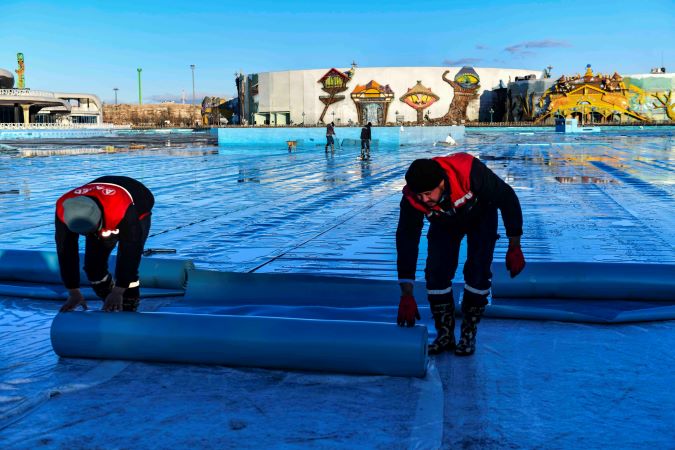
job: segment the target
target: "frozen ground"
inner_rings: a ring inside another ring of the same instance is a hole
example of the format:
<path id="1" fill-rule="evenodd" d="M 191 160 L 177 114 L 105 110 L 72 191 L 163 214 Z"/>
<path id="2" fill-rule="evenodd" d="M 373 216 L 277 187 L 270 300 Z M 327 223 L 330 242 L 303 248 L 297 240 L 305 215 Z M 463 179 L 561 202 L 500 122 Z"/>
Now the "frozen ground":
<path id="1" fill-rule="evenodd" d="M 0 446 L 4 448 L 194 448 L 600 448 L 675 447 L 675 395 L 670 388 L 675 378 L 675 322 L 612 326 L 508 320 L 485 320 L 480 327 L 477 355 L 467 359 L 445 356 L 433 359 L 426 379 L 346 376 L 201 366 L 61 360 L 52 353 L 48 329 L 58 303 L 0 297 Z M 322 147 L 303 148 L 289 155 L 283 144 L 276 148 L 226 148 L 182 143 L 171 147 L 162 144 L 142 151 L 23 158 L 19 150 L 0 147 L 0 248 L 53 249 L 53 204 L 62 192 L 97 176 L 113 173 L 136 177 L 150 187 L 158 198 L 148 247 L 177 249 L 176 258 L 194 258 L 199 267 L 239 271 L 316 273 L 395 280 L 394 235 L 404 171 L 411 160 L 448 152 L 431 146 L 374 149 L 372 162 L 357 161 L 357 148 L 337 149 L 334 155 L 325 155 Z M 514 187 L 522 201 L 525 219 L 524 253 L 530 261 L 587 261 L 675 263 L 675 154 L 672 128 L 567 136 L 546 132 L 504 132 L 469 130 L 461 149 L 474 153 Z M 499 241 L 495 259 L 503 260 L 505 242 Z M 146 309 L 161 308 L 161 301 L 146 302 Z M 430 327 L 428 308 L 421 311 Z M 392 320 L 398 299 L 392 299 Z"/>

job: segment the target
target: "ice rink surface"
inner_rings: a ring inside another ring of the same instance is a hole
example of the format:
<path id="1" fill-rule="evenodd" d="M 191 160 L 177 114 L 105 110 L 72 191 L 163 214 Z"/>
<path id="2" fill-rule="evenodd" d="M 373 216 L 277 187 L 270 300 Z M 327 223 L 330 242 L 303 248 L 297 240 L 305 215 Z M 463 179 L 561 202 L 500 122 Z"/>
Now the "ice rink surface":
<path id="1" fill-rule="evenodd" d="M 217 367 L 59 359 L 50 348 L 49 327 L 59 303 L 0 297 L 0 448 L 621 448 L 674 448 L 675 395 L 670 387 L 675 380 L 675 322 L 607 326 L 553 322 L 485 319 L 479 326 L 477 355 L 463 359 L 448 355 L 432 358 L 426 379 L 354 376 Z M 29 143 L 0 145 L 0 249 L 53 249 L 54 202 L 64 192 L 104 174 L 128 175 L 143 181 L 157 196 L 148 248 L 176 249 L 175 258 L 194 259 L 199 268 L 247 272 L 304 273 L 396 280 L 394 235 L 404 173 L 411 160 L 461 151 L 473 153 L 514 187 L 522 203 L 524 218 L 523 253 L 528 261 L 566 261 L 675 263 L 675 151 L 672 127 L 637 130 L 614 130 L 585 135 L 469 129 L 459 147 L 415 146 L 373 148 L 371 161 L 358 161 L 358 148 L 345 146 L 328 155 L 320 143 L 289 153 L 285 147 L 221 147 L 175 140 L 167 147 L 168 135 L 155 139 L 146 149 L 111 153 L 83 151 L 83 145 L 34 146 Z M 156 311 L 172 299 L 146 301 L 142 308 Z M 432 327 L 422 292 L 417 294 L 425 324 Z M 503 261 L 507 242 L 499 240 L 494 261 Z M 418 277 L 422 278 L 426 243 L 422 240 Z M 392 298 L 391 321 L 395 319 L 398 298 Z"/>

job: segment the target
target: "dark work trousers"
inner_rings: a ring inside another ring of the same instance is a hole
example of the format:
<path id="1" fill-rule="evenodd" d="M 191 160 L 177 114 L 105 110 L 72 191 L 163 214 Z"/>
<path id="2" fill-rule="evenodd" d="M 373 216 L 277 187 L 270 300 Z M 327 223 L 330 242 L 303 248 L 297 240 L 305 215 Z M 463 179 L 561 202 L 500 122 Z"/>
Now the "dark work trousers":
<path id="1" fill-rule="evenodd" d="M 498 216 L 496 207 L 488 205 L 482 208 L 482 211 L 472 211 L 472 215 L 466 220 L 459 219 L 452 225 L 437 223 L 432 223 L 427 234 L 428 244 L 428 252 L 425 273 L 429 302 L 435 304 L 452 302 L 451 290 L 452 280 L 455 274 L 458 264 L 460 245 L 463 238 L 467 236 L 467 259 L 464 266 L 465 293 L 476 294 L 464 296 L 463 308 L 475 306 L 484 306 L 487 302 L 487 298 L 491 285 L 492 274 L 490 270 L 496 241 L 499 236 L 497 232 L 497 222 Z"/>
<path id="2" fill-rule="evenodd" d="M 109 272 L 109 258 L 112 251 L 118 243 L 118 239 L 114 237 L 106 239 L 99 239 L 97 236 L 86 236 L 86 244 L 84 262 L 84 270 L 90 282 L 96 282 L 102 280 Z M 140 248 L 143 248 L 148 237 L 151 223 L 151 214 L 149 214 L 140 221 L 142 243 Z M 123 296 L 125 298 L 139 298 L 140 294 L 140 287 L 127 288 Z M 139 280 L 138 275 L 138 268 L 136 268 L 135 282 Z"/>

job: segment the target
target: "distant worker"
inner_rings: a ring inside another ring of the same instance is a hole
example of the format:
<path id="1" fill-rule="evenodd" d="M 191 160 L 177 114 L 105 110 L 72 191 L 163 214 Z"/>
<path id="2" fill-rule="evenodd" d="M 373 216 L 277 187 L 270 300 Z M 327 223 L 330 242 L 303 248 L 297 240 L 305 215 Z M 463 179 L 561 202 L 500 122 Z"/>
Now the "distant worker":
<path id="1" fill-rule="evenodd" d="M 64 312 L 75 310 L 79 305 L 85 310 L 89 308 L 80 290 L 79 235 L 85 235 L 84 270 L 97 296 L 104 300 L 103 311 L 137 311 L 140 294 L 139 267 L 144 246 L 149 234 L 154 197 L 150 190 L 137 180 L 123 176 L 103 176 L 68 192 L 58 199 L 56 204 L 55 237 L 61 276 L 70 296 L 60 310 Z M 115 278 L 108 272 L 108 260 L 112 251 L 119 242 Z"/>
<path id="2" fill-rule="evenodd" d="M 372 123 L 368 122 L 361 130 L 360 138 L 361 140 L 361 159 L 363 160 L 370 159 L 370 145 L 372 137 L 371 131 Z"/>
<path id="3" fill-rule="evenodd" d="M 472 355 L 475 350 L 477 328 L 486 306 L 492 278 L 491 265 L 497 238 L 498 208 L 501 213 L 509 243 L 506 255 L 506 267 L 512 278 L 523 270 L 526 263 L 519 243 L 522 232 L 522 214 L 519 201 L 513 189 L 480 161 L 467 153 L 458 153 L 450 156 L 415 160 L 410 166 L 405 176 L 407 184 L 404 188 L 396 237 L 398 278 L 402 293 L 397 320 L 399 325 L 413 326 L 420 317 L 413 293 L 419 242 L 425 216 L 431 224 L 427 235 L 428 251 L 425 271 L 427 292 L 437 336 L 428 349 L 430 355 L 452 350 L 459 356 Z M 459 343 L 455 341 L 455 309 L 452 290 L 452 283 L 458 263 L 461 241 L 467 236 L 467 259 L 464 265 L 464 288 L 462 304 L 463 319 Z"/>
<path id="4" fill-rule="evenodd" d="M 332 122 L 326 126 L 326 141 L 325 152 L 328 152 L 328 148 L 330 145 L 331 151 L 332 152 L 334 152 L 334 136 L 336 135 L 335 130 L 335 126 L 334 122 Z"/>

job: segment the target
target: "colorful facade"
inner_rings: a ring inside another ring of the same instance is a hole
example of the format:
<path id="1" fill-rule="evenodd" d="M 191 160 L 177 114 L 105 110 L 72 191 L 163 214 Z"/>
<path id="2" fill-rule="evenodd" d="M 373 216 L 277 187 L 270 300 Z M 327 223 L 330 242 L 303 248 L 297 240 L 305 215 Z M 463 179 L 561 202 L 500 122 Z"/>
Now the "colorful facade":
<path id="1" fill-rule="evenodd" d="M 491 117 L 490 111 L 503 111 L 503 94 L 498 93 L 511 80 L 517 77 L 529 76 L 540 78 L 543 74 L 542 70 L 459 67 L 401 67 L 361 68 L 353 64 L 350 69 L 338 68 L 260 73 L 236 76 L 243 123 L 258 125 L 318 124 L 333 122 L 339 125 L 368 123 L 379 125 L 401 123 L 442 123 L 449 124 L 480 120 L 489 121 Z"/>
<path id="2" fill-rule="evenodd" d="M 583 75 L 564 75 L 555 80 L 550 79 L 538 80 L 520 80 L 509 84 L 507 96 L 507 121 L 532 121 L 539 124 L 551 124 L 556 117 L 576 118 L 582 123 L 641 123 L 666 122 L 675 120 L 674 101 L 675 75 L 662 73 L 645 75 L 634 75 L 622 76 L 615 72 L 611 75 L 594 72 L 589 64 Z"/>

